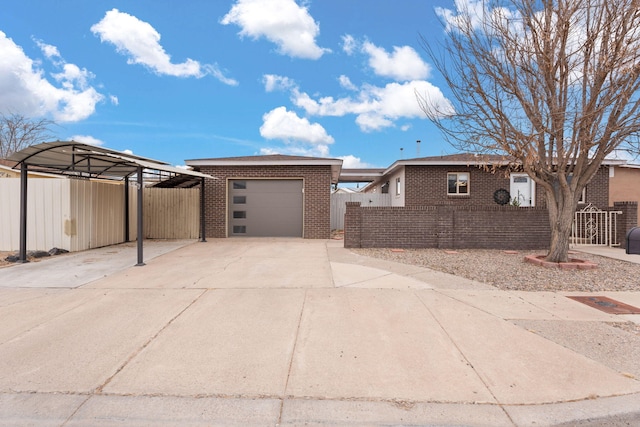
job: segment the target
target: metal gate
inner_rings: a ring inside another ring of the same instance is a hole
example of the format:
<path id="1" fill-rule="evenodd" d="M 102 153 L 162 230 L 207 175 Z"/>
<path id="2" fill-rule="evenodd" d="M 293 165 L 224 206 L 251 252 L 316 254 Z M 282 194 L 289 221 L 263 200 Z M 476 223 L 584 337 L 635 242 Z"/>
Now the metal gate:
<path id="1" fill-rule="evenodd" d="M 589 204 L 582 210 L 575 212 L 570 240 L 570 244 L 575 245 L 588 245 L 617 246 L 621 245 L 617 238 L 617 216 L 623 213 L 620 211 L 607 211 L 601 210 Z"/>

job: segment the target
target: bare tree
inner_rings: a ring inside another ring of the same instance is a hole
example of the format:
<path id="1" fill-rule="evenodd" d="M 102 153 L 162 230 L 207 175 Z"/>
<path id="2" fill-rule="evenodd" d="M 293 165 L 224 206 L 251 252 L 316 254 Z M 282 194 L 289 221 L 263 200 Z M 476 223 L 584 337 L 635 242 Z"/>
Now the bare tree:
<path id="1" fill-rule="evenodd" d="M 50 128 L 55 122 L 47 119 L 31 119 L 19 114 L 13 113 L 6 115 L 0 113 L 0 159 L 5 158 L 18 151 L 29 146 L 43 141 L 44 140 L 51 138 L 51 133 Z"/>
<path id="2" fill-rule="evenodd" d="M 485 0 L 482 13 L 463 10 L 456 14 L 440 10 L 446 33 L 446 40 L 438 47 L 423 39 L 424 46 L 451 90 L 451 104 L 448 109 L 436 108 L 425 95 L 417 94 L 421 107 L 456 148 L 481 153 L 506 154 L 544 190 L 551 228 L 550 249 L 546 259 L 553 262 L 567 262 L 573 216 L 582 191 L 599 169 L 605 157 L 617 150 L 638 151 L 638 137 L 640 133 L 640 0 Z"/>

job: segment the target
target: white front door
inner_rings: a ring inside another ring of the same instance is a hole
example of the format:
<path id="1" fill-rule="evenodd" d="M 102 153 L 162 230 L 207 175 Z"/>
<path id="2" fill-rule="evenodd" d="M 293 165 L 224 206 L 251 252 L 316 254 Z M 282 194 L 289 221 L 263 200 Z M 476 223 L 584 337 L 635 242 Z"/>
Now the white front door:
<path id="1" fill-rule="evenodd" d="M 513 173 L 510 177 L 510 195 L 513 204 L 517 204 L 519 206 L 535 206 L 535 184 L 531 178 L 527 174 L 519 173 Z"/>

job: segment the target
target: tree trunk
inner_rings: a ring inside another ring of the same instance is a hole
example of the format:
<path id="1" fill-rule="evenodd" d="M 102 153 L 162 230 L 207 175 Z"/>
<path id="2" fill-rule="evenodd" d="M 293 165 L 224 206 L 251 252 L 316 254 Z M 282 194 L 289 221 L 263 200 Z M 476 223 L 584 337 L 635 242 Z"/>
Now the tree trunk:
<path id="1" fill-rule="evenodd" d="M 548 197 L 549 220 L 551 231 L 550 248 L 545 260 L 551 262 L 569 262 L 568 254 L 569 248 L 570 237 L 574 216 L 575 208 L 571 202 L 567 200 L 561 201 L 550 200 L 554 197 Z"/>

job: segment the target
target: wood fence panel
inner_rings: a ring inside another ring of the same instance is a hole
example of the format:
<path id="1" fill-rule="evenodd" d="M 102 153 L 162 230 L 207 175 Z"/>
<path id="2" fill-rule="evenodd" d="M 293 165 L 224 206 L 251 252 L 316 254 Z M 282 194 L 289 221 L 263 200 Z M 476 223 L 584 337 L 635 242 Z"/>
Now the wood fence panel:
<path id="1" fill-rule="evenodd" d="M 124 238 L 124 188 L 122 184 L 118 184 L 101 182 L 91 182 L 91 240 L 90 244 L 91 248 L 101 247 L 123 242 Z"/>
<path id="2" fill-rule="evenodd" d="M 331 196 L 331 230 L 340 230 L 344 229 L 344 216 L 346 212 L 346 202 L 360 202 L 362 207 L 381 206 L 391 206 L 392 203 L 390 194 L 372 193 L 333 193 Z"/>
<path id="3" fill-rule="evenodd" d="M 144 205 L 143 209 L 145 226 L 145 238 L 170 239 L 197 239 L 199 235 L 199 207 L 200 189 L 144 188 Z"/>

